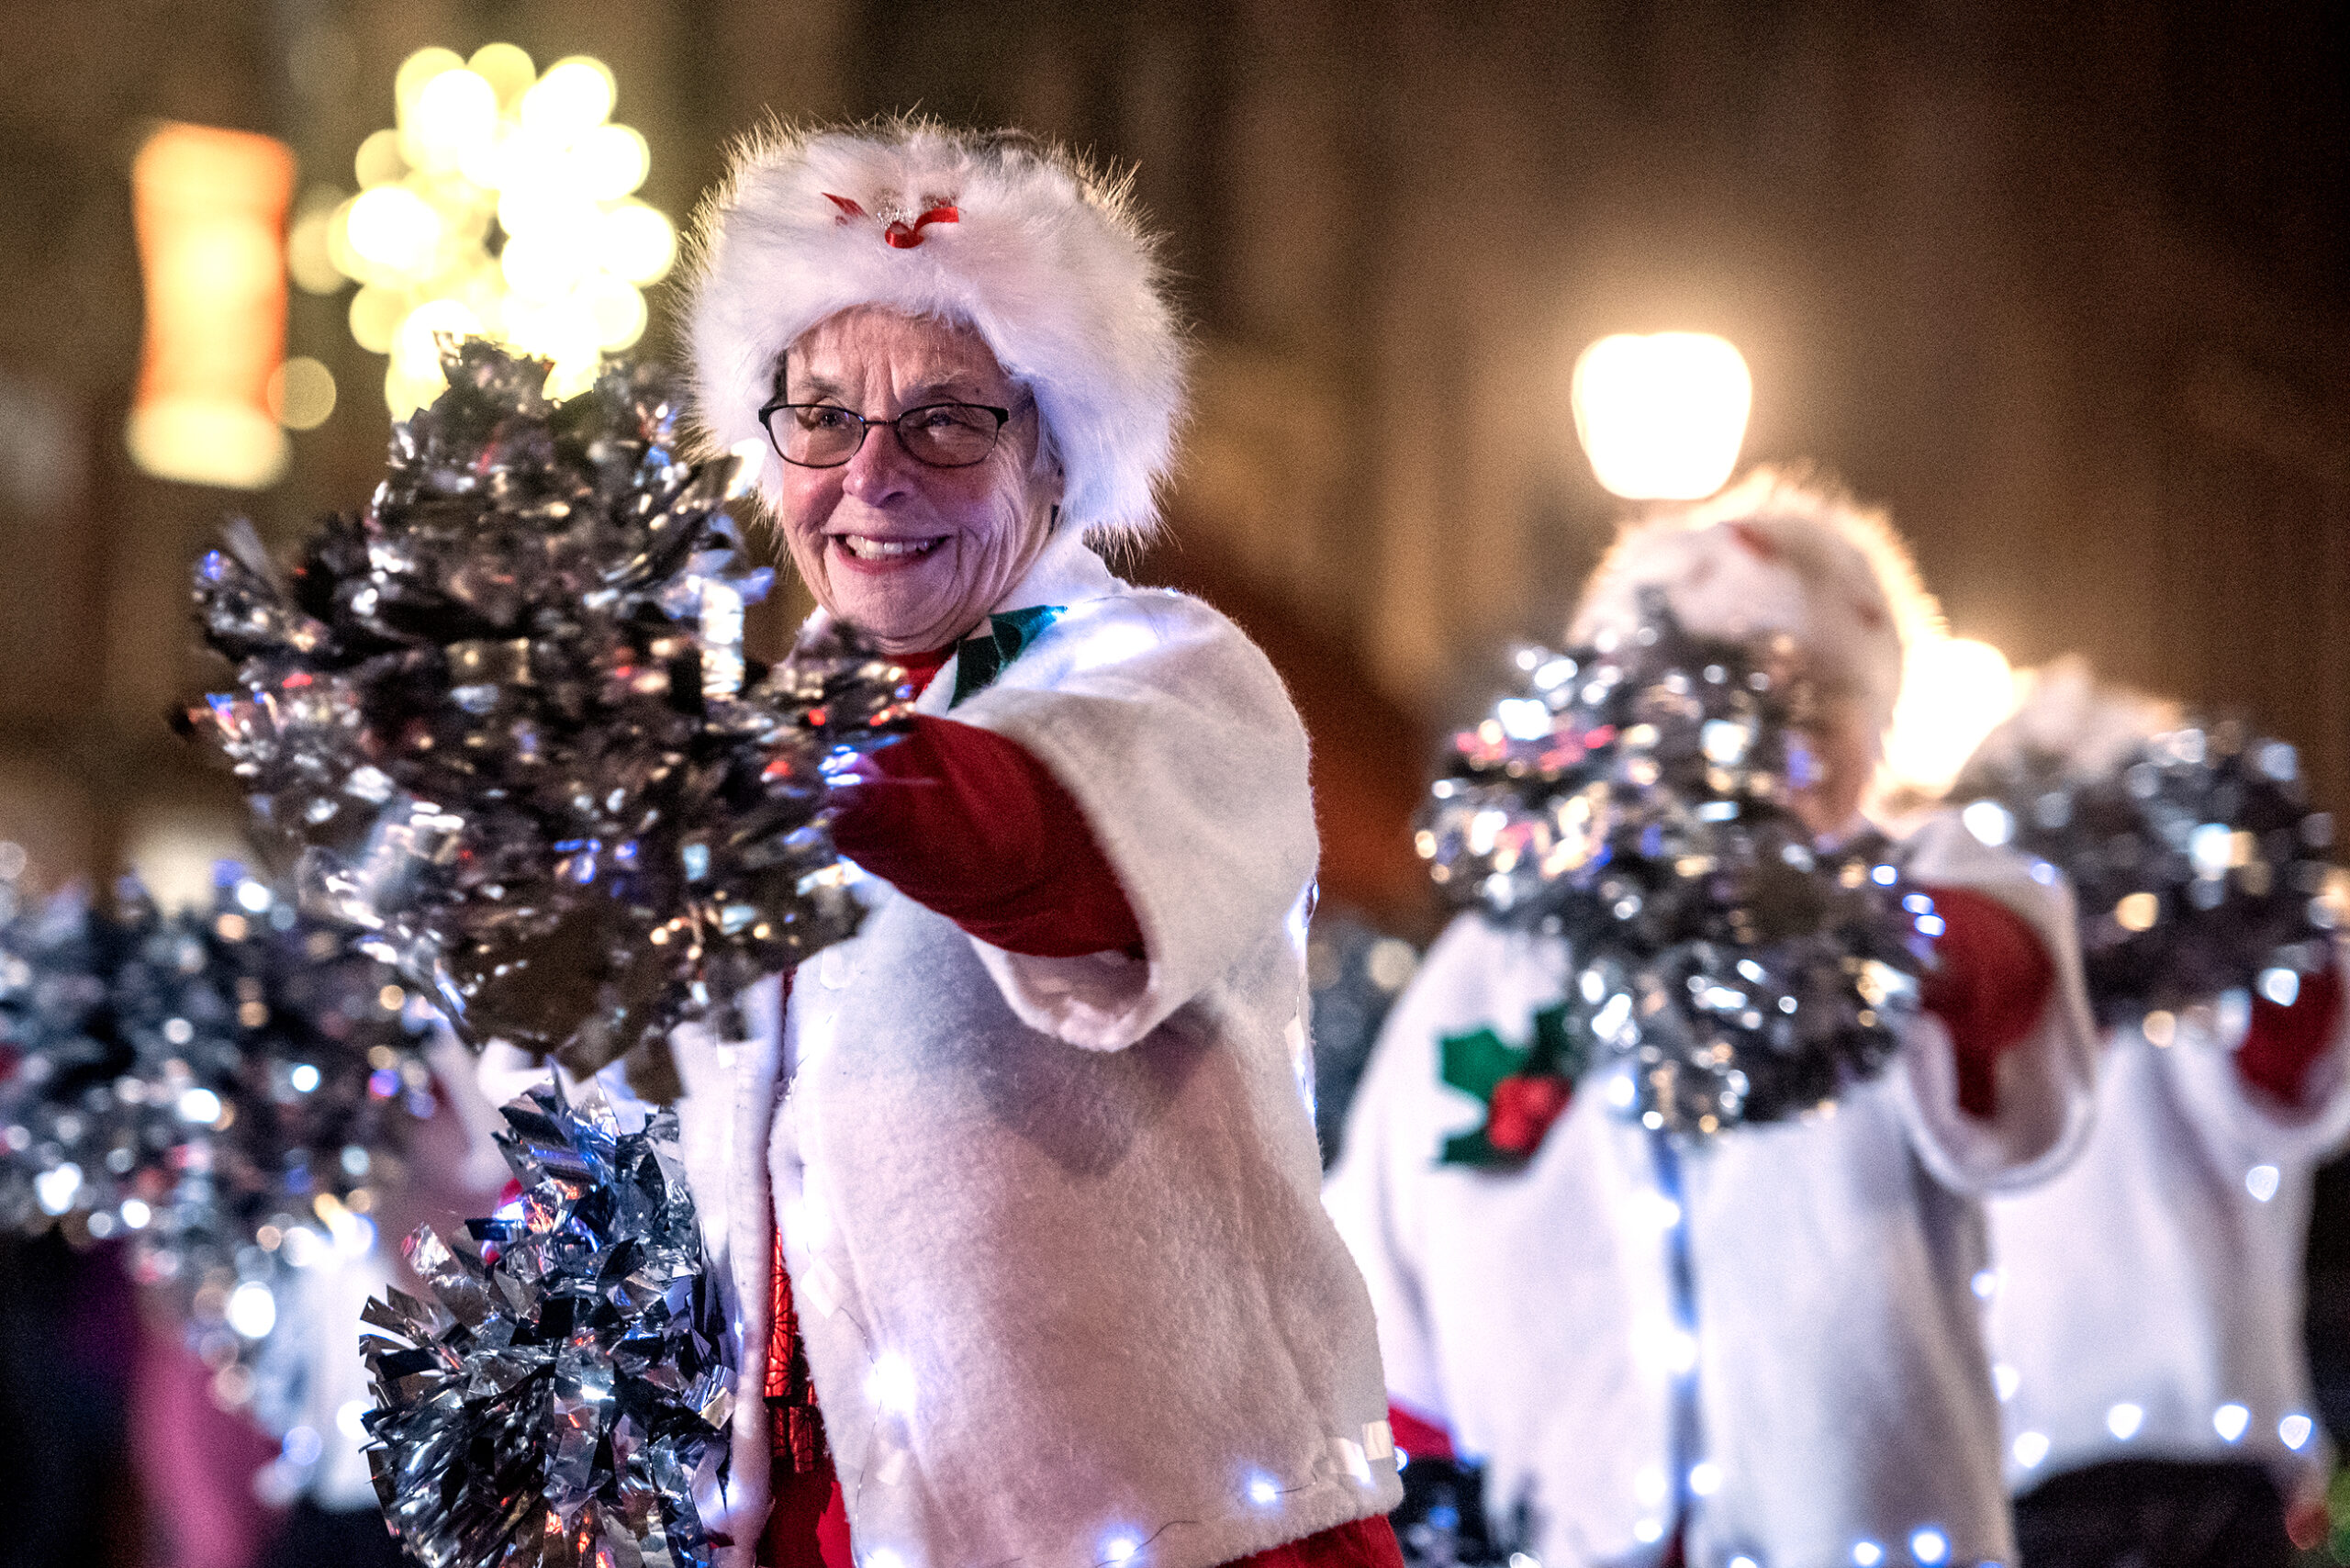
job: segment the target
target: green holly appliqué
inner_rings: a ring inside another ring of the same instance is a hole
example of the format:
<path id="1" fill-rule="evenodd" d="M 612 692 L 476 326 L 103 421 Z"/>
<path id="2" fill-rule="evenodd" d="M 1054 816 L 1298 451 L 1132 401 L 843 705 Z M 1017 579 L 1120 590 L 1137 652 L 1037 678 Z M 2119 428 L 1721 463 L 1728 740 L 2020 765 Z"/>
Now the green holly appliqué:
<path id="1" fill-rule="evenodd" d="M 1523 1166 L 1572 1100 L 1572 1087 L 1591 1058 L 1591 1039 L 1588 1022 L 1564 1002 L 1536 1011 L 1532 1019 L 1534 1039 L 1526 1047 L 1511 1047 L 1491 1026 L 1439 1038 L 1441 1081 L 1475 1097 L 1488 1107 L 1483 1126 L 1445 1139 L 1438 1162 L 1494 1170 L 1514 1170 Z"/>

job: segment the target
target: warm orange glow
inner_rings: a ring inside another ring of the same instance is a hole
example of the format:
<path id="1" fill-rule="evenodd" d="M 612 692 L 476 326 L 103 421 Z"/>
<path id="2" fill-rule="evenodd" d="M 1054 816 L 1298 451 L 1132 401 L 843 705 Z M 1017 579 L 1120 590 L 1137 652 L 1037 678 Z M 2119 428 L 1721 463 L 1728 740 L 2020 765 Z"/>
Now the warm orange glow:
<path id="1" fill-rule="evenodd" d="M 1948 790 L 1983 737 L 2012 714 L 2019 700 L 2015 678 L 2006 656 L 1996 647 L 1972 639 L 1937 637 L 1912 644 L 1907 655 L 1903 685 L 1886 741 L 1885 763 L 1891 780 L 1930 796 Z"/>
<path id="2" fill-rule="evenodd" d="M 1624 498 L 1695 500 L 1711 495 L 1727 483 L 1735 467 L 1752 402 L 1752 380 L 1742 356 L 1729 341 L 1708 334 L 1674 331 L 1647 335 L 1617 334 L 1596 341 L 1581 354 L 1572 375 L 1571 398 L 1577 431 L 1602 487 Z"/>
<path id="3" fill-rule="evenodd" d="M 288 446 L 269 398 L 285 344 L 286 300 L 283 239 L 296 167 L 286 146 L 259 135 L 174 123 L 158 130 L 143 144 L 133 163 L 134 218 L 145 284 L 146 328 L 142 370 L 126 435 L 131 456 L 149 474 L 187 482 L 254 489 L 274 483 L 285 468 Z"/>

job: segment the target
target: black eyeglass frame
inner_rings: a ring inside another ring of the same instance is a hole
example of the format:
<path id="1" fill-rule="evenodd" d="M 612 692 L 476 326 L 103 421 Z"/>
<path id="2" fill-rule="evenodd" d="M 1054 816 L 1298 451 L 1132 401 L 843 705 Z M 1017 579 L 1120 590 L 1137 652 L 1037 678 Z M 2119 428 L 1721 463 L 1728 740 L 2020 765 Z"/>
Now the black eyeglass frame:
<path id="1" fill-rule="evenodd" d="M 889 425 L 909 457 L 925 466 L 949 470 L 976 465 L 988 460 L 1014 410 L 1002 407 L 951 400 L 917 406 L 891 418 L 876 418 L 834 403 L 789 401 L 778 398 L 761 407 L 756 415 L 779 459 L 793 465 L 818 469 L 843 466 L 855 459 L 876 425 Z M 939 409 L 974 409 L 994 416 L 995 429 L 987 450 L 967 463 L 939 463 L 922 457 L 906 437 L 903 421 Z M 771 421 L 778 411 L 818 408 L 856 420 L 859 431 L 857 443 L 844 457 L 834 463 L 810 463 L 790 458 Z"/>

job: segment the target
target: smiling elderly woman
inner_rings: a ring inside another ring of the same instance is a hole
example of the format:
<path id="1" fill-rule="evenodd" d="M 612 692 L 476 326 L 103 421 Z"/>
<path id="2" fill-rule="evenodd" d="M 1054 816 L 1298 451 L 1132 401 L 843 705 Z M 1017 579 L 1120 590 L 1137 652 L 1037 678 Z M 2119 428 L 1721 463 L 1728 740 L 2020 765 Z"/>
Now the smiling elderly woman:
<path id="1" fill-rule="evenodd" d="M 904 123 L 772 139 L 749 149 L 703 218 L 691 330 L 699 412 L 712 445 L 762 454 L 761 489 L 819 609 L 811 633 L 843 628 L 906 665 L 922 689 L 913 734 L 874 758 L 836 840 L 873 879 L 862 933 L 791 976 L 777 1028 L 738 1048 L 687 1040 L 688 1160 L 713 1193 L 745 1343 L 729 1509 L 722 1520 L 738 1563 L 776 1486 L 761 1560 L 841 1562 L 848 1547 L 824 1501 L 835 1469 L 857 1560 L 870 1568 L 1202 1567 L 1262 1553 L 1287 1565 L 1397 1562 L 1383 1514 L 1399 1495 L 1368 1294 L 1319 1204 L 1316 1151 L 1305 1102 L 1301 934 L 1316 857 L 1303 730 L 1271 666 L 1229 622 L 1194 599 L 1127 586 L 1088 546 L 1147 535 L 1181 404 L 1182 352 L 1150 250 L 1122 190 L 1028 139 Z"/>

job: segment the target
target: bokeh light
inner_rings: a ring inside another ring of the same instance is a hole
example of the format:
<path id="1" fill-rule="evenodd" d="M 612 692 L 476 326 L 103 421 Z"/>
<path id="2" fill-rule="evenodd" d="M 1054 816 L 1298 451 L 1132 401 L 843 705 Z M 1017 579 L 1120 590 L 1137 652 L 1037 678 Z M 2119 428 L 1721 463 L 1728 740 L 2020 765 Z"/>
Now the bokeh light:
<path id="1" fill-rule="evenodd" d="M 132 167 L 134 218 L 144 283 L 146 315 L 140 378 L 124 435 L 132 460 L 148 474 L 179 482 L 257 489 L 274 483 L 285 467 L 289 447 L 268 396 L 279 368 L 285 330 L 285 275 L 280 262 L 295 172 L 291 150 L 271 138 L 208 127 L 172 123 L 154 130 L 140 146 Z"/>
<path id="2" fill-rule="evenodd" d="M 322 294 L 355 282 L 348 316 L 354 342 L 387 358 L 385 395 L 395 418 L 404 417 L 442 390 L 435 334 L 476 332 L 554 362 L 549 390 L 561 397 L 586 386 L 602 354 L 632 347 L 643 334 L 649 316 L 642 290 L 666 276 L 677 263 L 677 233 L 668 217 L 634 196 L 651 169 L 651 151 L 641 132 L 610 119 L 619 95 L 611 71 L 584 55 L 557 61 L 542 74 L 528 53 L 511 43 L 491 42 L 466 58 L 442 47 L 418 50 L 395 76 L 396 125 L 366 137 L 352 161 L 358 193 L 308 193 L 287 238 L 287 266 L 300 287 Z"/>
<path id="3" fill-rule="evenodd" d="M 283 426 L 295 431 L 315 430 L 332 415 L 339 392 L 330 370 L 321 362 L 310 356 L 294 356 L 281 364 L 270 382 L 267 401 Z"/>
<path id="4" fill-rule="evenodd" d="M 2015 677 L 2004 654 L 1988 644 L 1966 638 L 1933 637 L 1912 645 L 1906 659 L 1903 686 L 1886 742 L 1885 764 L 1890 781 L 1930 797 L 1946 791 L 1982 739 L 2013 712 L 2020 699 Z"/>
<path id="5" fill-rule="evenodd" d="M 1734 345 L 1715 335 L 1688 332 L 1662 332 L 1651 335 L 1617 334 L 1601 339 L 1583 351 L 1574 368 L 1570 392 L 1576 430 L 1602 487 L 1627 499 L 1699 499 L 1725 485 L 1736 465 L 1751 407 L 1753 384 L 1745 361 Z"/>

